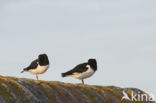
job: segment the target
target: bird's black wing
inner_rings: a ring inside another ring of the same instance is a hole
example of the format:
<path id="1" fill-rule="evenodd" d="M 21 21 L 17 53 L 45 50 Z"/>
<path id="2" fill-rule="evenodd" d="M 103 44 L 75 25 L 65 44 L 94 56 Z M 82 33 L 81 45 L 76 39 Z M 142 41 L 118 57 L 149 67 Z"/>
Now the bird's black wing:
<path id="1" fill-rule="evenodd" d="M 26 68 L 23 70 L 28 70 L 37 68 L 38 64 L 38 59 L 35 60 Z"/>
<path id="2" fill-rule="evenodd" d="M 75 67 L 71 70 L 66 72 L 67 73 L 62 73 L 63 78 L 64 77 L 68 75 L 72 75 L 74 73 L 81 73 L 87 71 L 88 68 L 85 66 L 89 63 L 83 63 L 81 64 L 80 64 Z"/>

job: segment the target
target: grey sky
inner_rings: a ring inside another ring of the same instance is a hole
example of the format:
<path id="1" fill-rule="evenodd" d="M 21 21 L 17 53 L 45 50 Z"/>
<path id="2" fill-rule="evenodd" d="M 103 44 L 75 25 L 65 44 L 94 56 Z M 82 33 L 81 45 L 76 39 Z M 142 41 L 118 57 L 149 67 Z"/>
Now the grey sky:
<path id="1" fill-rule="evenodd" d="M 90 58 L 96 58 L 98 62 L 98 71 L 90 78 L 84 81 L 87 83 L 94 85 L 113 85 L 123 87 L 136 87 L 152 93 L 156 95 L 156 85 L 155 81 L 156 63 L 156 11 L 155 0 L 89 0 L 12 0 L 0 0 L 0 45 L 1 49 L 0 53 L 1 63 L 0 61 L 1 71 L 0 75 L 15 76 L 29 78 L 34 78 L 34 76 L 28 73 L 20 74 L 20 71 L 25 67 L 41 53 L 47 53 L 49 57 L 51 65 L 48 71 L 44 74 L 39 76 L 40 79 L 75 83 L 80 83 L 80 81 L 72 78 L 62 78 L 59 74 L 72 68 L 77 64 L 85 62 Z"/>

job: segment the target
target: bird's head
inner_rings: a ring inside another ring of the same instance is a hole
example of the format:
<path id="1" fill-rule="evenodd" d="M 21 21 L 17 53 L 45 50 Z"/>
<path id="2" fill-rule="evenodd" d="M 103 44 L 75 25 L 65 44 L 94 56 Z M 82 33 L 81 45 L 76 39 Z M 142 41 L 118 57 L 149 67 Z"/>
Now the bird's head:
<path id="1" fill-rule="evenodd" d="M 96 59 L 90 59 L 89 58 L 88 63 L 94 70 L 97 70 L 97 64 Z"/>
<path id="2" fill-rule="evenodd" d="M 39 64 L 42 65 L 48 65 L 49 63 L 48 56 L 45 54 L 41 54 L 38 56 L 39 62 Z"/>

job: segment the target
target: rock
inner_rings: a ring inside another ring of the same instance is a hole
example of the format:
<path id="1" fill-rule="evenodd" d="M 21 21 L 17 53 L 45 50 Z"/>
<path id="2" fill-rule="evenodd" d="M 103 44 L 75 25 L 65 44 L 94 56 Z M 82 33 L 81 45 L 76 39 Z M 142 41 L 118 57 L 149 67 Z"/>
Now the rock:
<path id="1" fill-rule="evenodd" d="M 141 101 L 137 101 L 141 98 L 137 98 L 137 100 L 133 100 L 132 102 L 131 96 L 133 92 L 136 96 L 136 94 L 141 95 L 143 94 L 148 96 L 149 99 L 151 97 L 139 89 L 129 88 L 121 88 L 113 86 L 94 86 L 90 85 L 74 84 L 64 83 L 60 82 L 46 81 L 38 81 L 30 79 L 12 77 L 8 77 L 0 76 L 0 103 L 156 103 L 156 102 L 153 101 L 153 102 L 148 99 L 146 102 L 145 98 Z M 124 93 L 128 96 L 130 100 L 126 99 L 121 100 L 124 94 Z"/>

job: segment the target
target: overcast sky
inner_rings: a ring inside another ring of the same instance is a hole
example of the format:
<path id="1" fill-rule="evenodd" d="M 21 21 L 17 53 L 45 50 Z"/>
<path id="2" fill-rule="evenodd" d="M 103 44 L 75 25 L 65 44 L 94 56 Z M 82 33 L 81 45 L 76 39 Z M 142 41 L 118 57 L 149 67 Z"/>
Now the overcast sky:
<path id="1" fill-rule="evenodd" d="M 67 82 L 74 83 L 80 83 L 81 81 L 68 77 L 63 79 L 60 74 L 61 73 L 70 70 L 77 64 L 85 62 L 90 58 L 96 58 L 98 63 L 98 71 L 90 78 L 85 80 L 86 84 L 107 86 L 112 85 L 122 87 L 132 87 L 141 89 L 156 95 L 156 45 L 156 0 L 0 0 L 0 59 L 1 57 L 0 66 L 0 75 L 22 77 L 35 79 L 35 76 L 28 73 L 21 74 L 22 69 L 30 64 L 31 61 L 37 58 L 39 54 L 44 53 L 48 54 L 50 61 L 50 67 L 48 71 L 42 75 L 39 76 L 39 79 L 46 80 Z"/>

